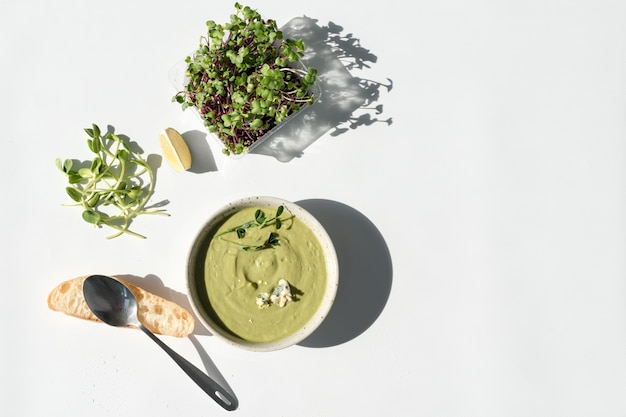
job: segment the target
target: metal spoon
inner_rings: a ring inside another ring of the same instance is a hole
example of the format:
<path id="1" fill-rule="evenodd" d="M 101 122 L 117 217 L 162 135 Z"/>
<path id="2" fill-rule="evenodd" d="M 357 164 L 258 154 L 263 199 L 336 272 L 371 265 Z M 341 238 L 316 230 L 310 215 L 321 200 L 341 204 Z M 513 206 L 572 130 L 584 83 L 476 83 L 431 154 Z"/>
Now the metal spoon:
<path id="1" fill-rule="evenodd" d="M 138 319 L 137 310 L 137 302 L 133 293 L 121 282 L 111 277 L 99 275 L 92 275 L 85 279 L 83 286 L 83 295 L 88 306 L 99 319 L 112 326 L 123 326 L 132 325 L 138 327 L 161 347 L 185 372 L 190 378 L 212 398 L 225 409 L 231 411 L 238 408 L 238 400 L 207 375 L 174 351 L 166 345 L 143 325 Z"/>

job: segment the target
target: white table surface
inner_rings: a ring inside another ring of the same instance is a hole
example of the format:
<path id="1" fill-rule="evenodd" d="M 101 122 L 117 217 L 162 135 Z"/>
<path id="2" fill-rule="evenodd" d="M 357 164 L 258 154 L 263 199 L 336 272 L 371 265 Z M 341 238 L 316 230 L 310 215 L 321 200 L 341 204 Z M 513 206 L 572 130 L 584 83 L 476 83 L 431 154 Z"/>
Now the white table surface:
<path id="1" fill-rule="evenodd" d="M 92 273 L 131 275 L 155 292 L 189 307 L 185 287 L 186 258 L 193 236 L 210 213 L 231 200 L 250 195 L 271 195 L 302 203 L 327 226 L 339 253 L 341 281 L 335 306 L 322 328 L 302 344 L 273 353 L 251 353 L 228 346 L 199 327 L 192 339 L 165 338 L 166 343 L 201 368 L 215 364 L 241 402 L 234 415 L 317 416 L 626 416 L 626 23 L 625 1 L 384 1 L 246 2 L 282 26 L 297 19 L 315 50 L 325 91 L 320 104 L 290 140 L 239 160 L 227 159 L 205 135 L 199 119 L 173 102 L 168 70 L 195 48 L 208 20 L 225 21 L 234 9 L 230 1 L 5 1 L 0 2 L 2 189 L 2 317 L 0 414 L 8 416 L 203 416 L 228 414 L 194 385 L 167 355 L 139 332 L 78 320 L 49 310 L 45 301 L 50 290 L 63 280 Z M 106 230 L 93 230 L 66 201 L 64 176 L 56 170 L 54 159 L 88 157 L 83 128 L 95 123 L 136 140 L 148 155 L 160 155 L 158 132 L 170 125 L 186 135 L 195 157 L 192 172 L 178 173 L 162 162 L 153 201 L 167 200 L 170 218 L 139 218 L 132 227 L 148 239 L 125 237 L 105 241 Z"/>

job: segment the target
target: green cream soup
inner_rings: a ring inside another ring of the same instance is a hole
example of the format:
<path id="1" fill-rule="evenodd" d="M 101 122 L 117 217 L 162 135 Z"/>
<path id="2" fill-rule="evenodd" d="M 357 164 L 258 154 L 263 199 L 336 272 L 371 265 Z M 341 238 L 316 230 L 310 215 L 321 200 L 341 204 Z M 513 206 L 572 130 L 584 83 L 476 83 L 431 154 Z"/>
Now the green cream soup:
<path id="1" fill-rule="evenodd" d="M 226 220 L 220 227 L 209 245 L 204 268 L 206 292 L 214 320 L 237 337 L 252 342 L 271 342 L 292 334 L 304 326 L 312 317 L 320 305 L 325 291 L 327 275 L 323 250 L 318 240 L 309 227 L 286 211 L 280 217 L 282 225 L 278 230 L 272 221 L 264 227 L 249 227 L 241 239 L 235 231 L 219 235 L 254 219 L 256 210 L 261 209 L 269 218 L 276 209 L 249 207 L 239 211 Z M 292 300 L 285 303 L 262 303 L 258 300 L 275 293 L 281 279 L 289 284 Z M 272 231 L 278 243 L 259 250 L 243 250 L 241 246 L 256 247 L 266 242 Z"/>

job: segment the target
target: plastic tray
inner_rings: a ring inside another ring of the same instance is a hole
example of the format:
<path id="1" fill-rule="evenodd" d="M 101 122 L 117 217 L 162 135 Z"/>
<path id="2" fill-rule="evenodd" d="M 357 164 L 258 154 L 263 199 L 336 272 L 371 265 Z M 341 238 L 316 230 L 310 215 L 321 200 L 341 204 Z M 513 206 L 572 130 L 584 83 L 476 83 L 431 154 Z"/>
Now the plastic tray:
<path id="1" fill-rule="evenodd" d="M 309 92 L 313 97 L 313 103 L 303 106 L 297 111 L 291 114 L 280 123 L 267 132 L 251 145 L 244 152 L 237 154 L 230 152 L 229 157 L 236 159 L 240 158 L 251 152 L 257 147 L 271 139 L 281 128 L 287 124 L 299 114 L 320 99 L 322 90 L 317 78 Z M 169 78 L 171 83 L 177 92 L 184 91 L 188 79 L 185 74 L 188 65 L 185 60 L 181 60 L 169 70 Z M 222 140 L 215 134 L 207 130 L 203 120 L 196 107 L 188 107 L 202 122 L 208 135 L 218 142 L 221 147 L 225 149 L 226 147 Z M 307 68 L 301 60 L 295 63 L 295 68 L 306 70 Z"/>

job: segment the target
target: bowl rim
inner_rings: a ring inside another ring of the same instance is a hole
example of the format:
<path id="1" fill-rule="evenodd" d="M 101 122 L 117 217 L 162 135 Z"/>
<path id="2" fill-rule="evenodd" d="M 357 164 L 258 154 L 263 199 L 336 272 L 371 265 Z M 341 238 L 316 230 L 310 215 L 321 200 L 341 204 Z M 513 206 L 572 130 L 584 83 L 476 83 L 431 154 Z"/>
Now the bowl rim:
<path id="1" fill-rule="evenodd" d="M 251 196 L 240 198 L 226 203 L 212 213 L 202 225 L 192 241 L 187 258 L 186 283 L 187 294 L 191 307 L 197 318 L 214 336 L 230 345 L 246 350 L 260 352 L 276 351 L 297 344 L 312 334 L 326 318 L 334 302 L 337 293 L 339 276 L 337 255 L 333 242 L 322 224 L 307 210 L 295 203 L 281 198 L 270 196 Z M 281 205 L 300 219 L 313 231 L 322 247 L 324 254 L 327 275 L 325 292 L 319 307 L 310 319 L 301 329 L 290 335 L 278 340 L 269 342 L 248 342 L 233 335 L 213 321 L 205 311 L 201 308 L 195 283 L 195 275 L 194 270 L 198 268 L 197 261 L 205 256 L 207 242 L 216 226 L 230 216 L 242 208 L 251 207 L 260 207 L 275 208 Z"/>

